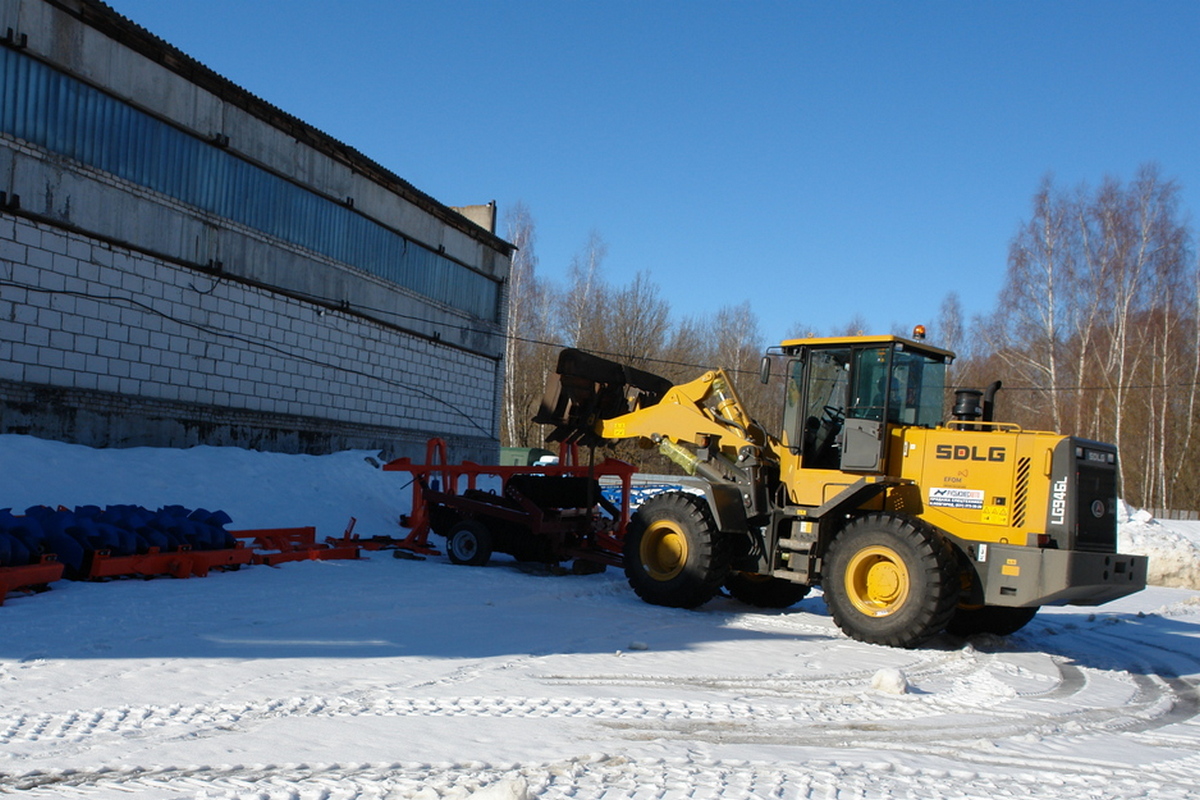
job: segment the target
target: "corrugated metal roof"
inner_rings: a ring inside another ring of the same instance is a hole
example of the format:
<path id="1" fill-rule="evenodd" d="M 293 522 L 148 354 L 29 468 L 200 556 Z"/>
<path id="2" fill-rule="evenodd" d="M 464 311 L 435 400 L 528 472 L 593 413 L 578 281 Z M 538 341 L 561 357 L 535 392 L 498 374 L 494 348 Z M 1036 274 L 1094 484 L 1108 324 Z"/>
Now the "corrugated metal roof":
<path id="1" fill-rule="evenodd" d="M 510 257 L 513 245 L 474 223 L 420 190 L 359 151 L 310 125 L 234 83 L 118 12 L 100 0 L 44 0 L 107 36 L 180 75 L 228 103 L 285 132 L 290 136 L 334 159 L 392 191 L 453 227 Z"/>

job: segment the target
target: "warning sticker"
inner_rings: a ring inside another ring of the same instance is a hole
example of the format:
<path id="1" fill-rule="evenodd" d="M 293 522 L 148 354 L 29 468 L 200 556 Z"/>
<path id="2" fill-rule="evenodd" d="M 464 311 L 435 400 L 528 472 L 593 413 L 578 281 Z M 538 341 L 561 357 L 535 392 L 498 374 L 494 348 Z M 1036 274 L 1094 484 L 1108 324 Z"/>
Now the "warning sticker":
<path id="1" fill-rule="evenodd" d="M 929 506 L 969 509 L 983 509 L 985 491 L 955 488 L 929 488 Z"/>
<path id="2" fill-rule="evenodd" d="M 982 522 L 991 524 L 1008 526 L 1009 522 L 1009 511 L 1007 507 L 1002 505 L 984 505 L 981 520 Z"/>

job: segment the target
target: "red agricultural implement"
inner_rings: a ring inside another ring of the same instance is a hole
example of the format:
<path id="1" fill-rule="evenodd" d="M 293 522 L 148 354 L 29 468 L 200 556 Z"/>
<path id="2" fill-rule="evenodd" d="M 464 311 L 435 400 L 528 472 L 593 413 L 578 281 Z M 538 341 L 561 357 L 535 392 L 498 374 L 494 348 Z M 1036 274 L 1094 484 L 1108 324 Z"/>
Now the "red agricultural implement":
<path id="1" fill-rule="evenodd" d="M 185 546 L 164 553 L 156 547 L 151 547 L 147 553 L 121 556 L 115 556 L 104 550 L 88 551 L 85 557 L 83 579 L 98 580 L 107 578 L 139 576 L 146 577 L 165 575 L 181 578 L 206 576 L 211 569 L 235 568 L 251 563 L 256 554 L 239 542 L 233 547 L 214 550 L 193 550 Z"/>
<path id="2" fill-rule="evenodd" d="M 226 531 L 224 525 L 231 520 L 222 512 L 190 511 L 181 507 L 167 507 L 154 512 L 135 506 L 56 508 L 37 506 L 18 517 L 0 509 L 0 606 L 10 592 L 40 592 L 59 579 L 102 581 L 124 577 L 204 577 L 212 570 L 235 570 L 248 564 L 276 565 L 290 561 L 358 558 L 362 545 L 351 537 L 355 521 L 352 517 L 341 541 L 330 538 L 318 544 L 314 527 Z"/>
<path id="3" fill-rule="evenodd" d="M 237 539 L 251 541 L 254 550 L 252 563 L 273 566 L 287 562 L 307 560 L 354 559 L 359 557 L 359 544 L 351 536 L 356 520 L 352 517 L 342 539 L 326 538 L 326 543 L 316 543 L 316 527 L 308 527 L 244 530 L 231 532 Z"/>
<path id="4" fill-rule="evenodd" d="M 480 465 L 470 462 L 449 464 L 445 440 L 434 438 L 427 443 L 425 463 L 419 465 L 404 457 L 385 464 L 382 469 L 412 474 L 412 513 L 401 518 L 401 525 L 410 529 L 409 535 L 391 544 L 397 551 L 424 555 L 440 553 L 428 542 L 431 531 L 446 538 L 449 560 L 459 564 L 480 565 L 486 563 L 493 552 L 509 553 L 519 560 L 553 564 L 574 559 L 576 571 L 593 571 L 606 565 L 620 566 L 623 539 L 630 515 L 630 484 L 637 467 L 611 458 L 594 464 L 579 464 L 577 447 L 563 443 L 557 464 L 525 466 Z M 599 488 L 601 479 L 618 479 L 622 488 L 619 505 L 606 499 Z"/>
<path id="5" fill-rule="evenodd" d="M 11 591 L 43 591 L 48 588 L 48 584 L 61 579 L 64 571 L 64 565 L 58 562 L 56 556 L 52 554 L 41 555 L 38 563 L 18 566 L 0 567 L 0 605 L 3 605 L 6 595 Z"/>

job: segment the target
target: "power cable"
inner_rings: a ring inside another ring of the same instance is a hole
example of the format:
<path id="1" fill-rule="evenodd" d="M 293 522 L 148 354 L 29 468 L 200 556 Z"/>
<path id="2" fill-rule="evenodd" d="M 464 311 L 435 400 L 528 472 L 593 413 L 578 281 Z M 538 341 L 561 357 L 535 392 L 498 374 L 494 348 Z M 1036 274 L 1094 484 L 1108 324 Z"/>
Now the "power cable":
<path id="1" fill-rule="evenodd" d="M 208 326 L 177 319 L 133 298 L 114 295 L 102 296 L 67 290 L 53 290 L 9 280 L 0 280 L 0 284 L 48 294 L 63 294 L 99 300 L 120 301 L 140 308 L 177 324 L 276 352 L 317 366 L 359 375 L 389 386 L 411 390 L 451 409 L 492 438 L 491 433 L 476 422 L 467 412 L 451 403 L 430 393 L 418 386 L 388 379 L 368 372 L 325 362 L 288 351 L 265 342 L 259 342 Z M 379 322 L 386 322 L 370 315 L 377 314 L 400 320 L 428 322 L 427 318 L 367 305 L 351 305 L 346 301 L 311 294 L 288 291 L 289 296 L 323 306 L 331 310 L 352 314 Z M 1050 393 L 1114 391 L 1119 388 L 1129 391 L 1164 390 L 1200 386 L 1200 381 L 1185 381 L 1171 384 L 1130 384 L 1122 386 L 1067 386 L 1049 387 L 1005 385 L 1004 392 L 1037 392 Z M 603 350 L 590 350 L 594 354 L 622 361 L 640 361 L 667 366 L 699 370 L 711 369 L 712 365 Z M 515 341 L 558 349 L 569 347 L 566 343 L 497 332 L 495 336 L 505 341 Z M 211 294 L 220 286 L 227 273 L 217 273 L 210 289 L 202 290 L 189 283 L 189 288 L 201 295 Z M 735 375 L 758 375 L 754 370 L 727 367 L 726 371 Z M 470 326 L 464 324 L 458 328 L 464 332 L 471 332 Z"/>
<path id="2" fill-rule="evenodd" d="M 1170 384 L 1130 384 L 1122 387 L 1092 386 L 1072 386 L 1050 387 L 1004 385 L 1004 392 L 1072 392 L 1110 391 L 1120 388 L 1133 391 L 1140 390 L 1186 388 L 1200 385 L 1200 381 L 1184 382 Z M 293 293 L 296 297 L 343 311 L 366 312 L 382 315 L 401 320 L 427 322 L 426 318 L 365 305 L 350 306 L 347 302 L 305 293 Z M 712 368 L 711 364 L 684 361 L 612 351 L 593 349 L 590 353 L 628 363 L 639 361 L 667 366 L 699 370 L 707 370 Z M 494 335 L 505 341 L 513 341 L 559 349 L 570 347 L 567 343 L 498 332 Z M 726 372 L 733 374 L 757 376 L 757 370 L 725 367 Z M 463 325 L 459 328 L 464 332 L 470 332 L 469 325 Z M 445 323 L 443 327 L 456 327 Z"/>

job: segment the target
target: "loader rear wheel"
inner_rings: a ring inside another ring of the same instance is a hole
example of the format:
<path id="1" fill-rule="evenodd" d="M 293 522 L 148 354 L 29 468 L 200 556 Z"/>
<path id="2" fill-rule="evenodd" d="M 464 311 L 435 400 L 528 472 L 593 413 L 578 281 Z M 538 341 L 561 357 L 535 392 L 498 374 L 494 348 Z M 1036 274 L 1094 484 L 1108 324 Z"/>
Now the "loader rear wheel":
<path id="1" fill-rule="evenodd" d="M 953 549 L 933 528 L 910 518 L 884 513 L 872 513 L 852 519 L 833 539 L 826 553 L 823 585 L 826 601 L 835 622 L 846 634 L 861 641 L 900 647 L 914 647 L 945 629 L 955 610 L 960 588 L 959 572 Z"/>
<path id="2" fill-rule="evenodd" d="M 729 570 L 729 556 L 713 521 L 705 500 L 699 496 L 669 491 L 655 496 L 641 505 L 631 521 L 624 545 L 625 573 L 631 586 L 640 598 L 651 604 L 685 608 L 694 608 L 706 602 L 717 593 Z"/>
<path id="3" fill-rule="evenodd" d="M 960 637 L 965 637 L 975 634 L 986 633 L 1001 636 L 1007 636 L 1021 629 L 1034 618 L 1040 607 L 1008 607 L 986 605 L 975 607 L 958 607 L 947 626 L 947 632 Z"/>
<path id="4" fill-rule="evenodd" d="M 802 600 L 810 592 L 808 585 L 760 574 L 739 571 L 730 573 L 725 582 L 725 587 L 733 598 L 752 606 L 763 608 L 787 608 Z"/>
<path id="5" fill-rule="evenodd" d="M 483 524 L 476 520 L 468 519 L 455 524 L 447 534 L 447 554 L 451 562 L 462 565 L 477 566 L 485 565 L 489 561 L 493 548 L 493 538 L 491 533 Z"/>

